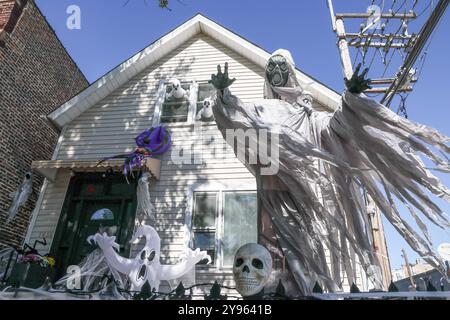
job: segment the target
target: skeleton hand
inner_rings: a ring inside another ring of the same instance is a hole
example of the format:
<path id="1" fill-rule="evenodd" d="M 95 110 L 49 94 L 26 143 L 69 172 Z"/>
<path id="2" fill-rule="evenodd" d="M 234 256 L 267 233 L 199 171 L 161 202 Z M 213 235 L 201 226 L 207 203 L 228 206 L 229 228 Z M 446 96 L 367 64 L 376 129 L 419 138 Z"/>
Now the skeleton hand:
<path id="1" fill-rule="evenodd" d="M 206 251 L 202 251 L 198 248 L 194 250 L 192 250 L 188 248 L 180 255 L 180 261 L 194 262 L 196 263 L 205 259 L 209 260 L 208 261 L 207 264 L 210 264 L 212 260 L 210 256 L 208 255 Z"/>
<path id="2" fill-rule="evenodd" d="M 370 84 L 371 80 L 369 79 L 364 79 L 368 71 L 368 68 L 364 69 L 360 76 L 358 75 L 361 65 L 362 64 L 358 64 L 351 78 L 349 79 L 345 78 L 345 84 L 347 88 L 348 91 L 355 94 L 359 94 L 366 90 L 371 88 Z"/>
<path id="3" fill-rule="evenodd" d="M 101 234 L 97 233 L 97 234 L 89 236 L 86 241 L 90 244 L 97 244 L 102 250 L 110 247 L 115 248 L 118 252 L 120 249 L 120 245 L 115 242 L 116 237 L 114 236 L 109 237 L 106 233 Z"/>
<path id="4" fill-rule="evenodd" d="M 228 63 L 226 62 L 225 64 L 224 73 L 222 73 L 220 64 L 216 67 L 218 71 L 216 75 L 212 74 L 211 76 L 211 80 L 208 82 L 210 83 L 218 90 L 222 90 L 232 85 L 232 83 L 236 80 L 235 78 L 231 79 L 229 79 L 228 74 Z"/>

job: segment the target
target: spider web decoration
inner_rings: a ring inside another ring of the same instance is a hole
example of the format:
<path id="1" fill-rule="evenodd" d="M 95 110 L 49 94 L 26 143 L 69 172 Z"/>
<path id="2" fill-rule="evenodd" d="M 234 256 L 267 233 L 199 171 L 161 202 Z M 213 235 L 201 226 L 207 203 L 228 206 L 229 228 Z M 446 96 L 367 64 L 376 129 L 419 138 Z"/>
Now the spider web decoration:
<path id="1" fill-rule="evenodd" d="M 386 92 L 400 74 L 401 68 L 419 37 L 420 31 L 432 14 L 437 2 L 433 0 L 374 0 L 366 2 L 362 1 L 352 1 L 352 7 L 357 12 L 362 12 L 366 14 L 334 14 L 332 0 L 327 0 L 332 14 L 332 20 L 341 18 L 345 23 L 345 36 L 337 38 L 347 40 L 349 54 L 353 71 L 359 63 L 364 68 L 369 68 L 368 78 L 372 79 L 372 88 L 365 92 L 368 96 L 383 101 L 386 97 L 391 98 Z M 423 50 L 404 80 L 398 85 L 398 90 L 394 91 L 394 96 L 385 103 L 388 107 L 396 108 L 398 114 L 407 117 L 407 108 L 406 101 L 419 79 L 424 67 L 429 47 L 432 40 L 432 35 Z M 334 4 L 348 4 L 348 1 L 338 0 Z"/>

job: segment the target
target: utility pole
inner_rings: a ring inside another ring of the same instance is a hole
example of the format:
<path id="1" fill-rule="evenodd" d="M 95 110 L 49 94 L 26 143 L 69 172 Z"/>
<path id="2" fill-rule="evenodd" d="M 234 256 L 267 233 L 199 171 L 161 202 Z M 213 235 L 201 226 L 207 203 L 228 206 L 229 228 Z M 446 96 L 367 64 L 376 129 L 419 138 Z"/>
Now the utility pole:
<path id="1" fill-rule="evenodd" d="M 398 50 L 400 49 L 406 51 L 406 57 L 398 72 L 390 77 L 376 79 L 372 79 L 371 85 L 374 87 L 366 90 L 365 93 L 385 93 L 379 102 L 388 107 L 392 101 L 396 93 L 412 91 L 412 84 L 417 81 L 413 67 L 419 56 L 449 4 L 450 0 L 440 0 L 430 16 L 418 34 L 408 34 L 407 29 L 409 22 L 417 18 L 416 13 L 412 10 L 407 13 L 394 13 L 392 9 L 387 12 L 382 12 L 374 9 L 374 5 L 369 7 L 367 13 L 334 13 L 333 0 L 327 0 L 332 23 L 332 29 L 336 33 L 337 41 L 343 73 L 345 77 L 350 78 L 353 73 L 349 47 L 361 48 L 359 49 L 366 53 L 370 47 L 382 51 L 385 56 L 391 49 Z M 352 19 L 366 19 L 367 23 L 361 24 L 359 32 L 346 32 L 344 21 Z M 402 22 L 402 26 L 396 33 L 385 33 L 385 29 L 386 25 L 381 23 L 382 18 L 386 21 L 399 20 Z"/>
<path id="2" fill-rule="evenodd" d="M 412 288 L 416 288 L 412 274 L 411 266 L 410 265 L 408 260 L 407 255 L 404 249 L 402 249 L 402 255 L 405 261 L 406 266 L 408 274 L 408 276 L 410 280 L 411 284 L 414 287 Z"/>
<path id="3" fill-rule="evenodd" d="M 405 30 L 401 33 L 384 33 L 385 26 L 381 23 L 381 19 L 396 20 L 401 20 L 407 27 L 407 22 L 416 19 L 416 15 L 412 10 L 408 13 L 395 13 L 391 11 L 387 13 L 379 12 L 369 9 L 367 13 L 334 13 L 333 0 L 327 0 L 331 18 L 333 31 L 336 33 L 337 41 L 343 73 L 346 78 L 350 78 L 353 74 L 350 52 L 349 47 L 361 48 L 365 53 L 370 48 L 375 48 L 383 51 L 385 55 L 392 49 L 398 49 L 409 50 L 416 41 L 417 35 L 409 35 Z M 392 89 L 395 82 L 399 84 L 396 88 L 396 92 L 405 92 L 412 91 L 410 84 L 418 81 L 412 74 L 409 81 L 401 83 L 397 81 L 397 76 L 394 76 L 372 80 L 372 84 L 373 88 L 365 90 L 365 93 L 385 93 Z M 366 19 L 367 24 L 361 24 L 359 32 L 346 32 L 345 23 L 345 19 Z M 410 75 L 408 70 L 406 76 Z M 379 28 L 381 32 L 376 32 Z M 408 85 L 401 85 L 406 83 Z"/>

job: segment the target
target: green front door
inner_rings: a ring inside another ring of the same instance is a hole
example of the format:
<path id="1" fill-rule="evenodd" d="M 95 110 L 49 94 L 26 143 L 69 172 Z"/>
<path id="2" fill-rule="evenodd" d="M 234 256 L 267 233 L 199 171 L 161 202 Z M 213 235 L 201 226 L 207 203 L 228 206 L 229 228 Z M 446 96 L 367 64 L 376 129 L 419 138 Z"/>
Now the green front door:
<path id="1" fill-rule="evenodd" d="M 101 174 L 93 173 L 79 174 L 72 178 L 61 215 L 52 248 L 52 254 L 56 261 L 56 280 L 64 275 L 68 266 L 78 264 L 91 252 L 98 247 L 87 242 L 87 238 L 99 232 L 105 232 L 110 236 L 116 236 L 116 241 L 120 246 L 120 254 L 126 257 L 129 253 L 130 247 L 129 241 L 133 231 L 136 206 L 136 184 L 132 183 L 128 184 L 121 174 L 105 177 Z"/>

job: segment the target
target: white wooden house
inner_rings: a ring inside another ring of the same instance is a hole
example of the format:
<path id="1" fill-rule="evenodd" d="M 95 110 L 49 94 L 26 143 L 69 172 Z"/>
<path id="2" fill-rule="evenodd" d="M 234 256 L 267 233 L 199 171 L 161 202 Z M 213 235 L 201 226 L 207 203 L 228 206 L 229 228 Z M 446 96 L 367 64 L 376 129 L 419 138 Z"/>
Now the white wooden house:
<path id="1" fill-rule="evenodd" d="M 110 224 L 118 227 L 117 234 L 124 255 L 136 256 L 138 245 L 127 245 L 134 228 L 135 194 L 133 184 L 127 185 L 124 176 L 110 177 L 104 173 L 108 166 L 119 168 L 120 161 L 110 161 L 107 166 L 95 167 L 98 160 L 116 154 L 133 151 L 135 147 L 134 137 L 152 125 L 163 124 L 172 132 L 173 144 L 172 151 L 147 164 L 155 179 L 151 183 L 152 202 L 157 212 L 157 228 L 162 240 L 162 263 L 174 263 L 186 244 L 196 245 L 208 250 L 213 257 L 213 262 L 210 266 L 200 265 L 196 267 L 196 282 L 212 282 L 217 281 L 233 286 L 231 267 L 235 250 L 243 243 L 257 241 L 257 213 L 255 180 L 226 144 L 213 121 L 200 123 L 196 118 L 203 97 L 207 96 L 210 89 L 207 84 L 217 65 L 228 61 L 231 76 L 237 79 L 230 89 L 245 102 L 263 98 L 264 68 L 270 53 L 203 16 L 198 14 L 115 68 L 48 116 L 49 121 L 62 131 L 51 161 L 35 161 L 32 167 L 46 177 L 25 242 L 31 243 L 45 237 L 48 245 L 36 247 L 43 253 L 50 252 L 56 259 L 60 274 L 64 274 L 66 265 L 78 263 L 87 250 L 86 236 L 95 233 L 98 226 L 90 220 L 95 210 L 108 207 L 116 215 Z M 314 96 L 314 106 L 332 112 L 340 100 L 339 94 L 298 70 L 298 76 Z M 183 87 L 189 90 L 191 102 L 176 115 L 165 113 L 164 104 L 168 82 L 173 78 L 178 78 Z M 200 156 L 202 161 L 179 163 L 173 158 L 181 147 L 194 153 L 189 157 L 183 152 L 184 159 Z M 361 276 L 360 289 L 368 286 Z"/>

